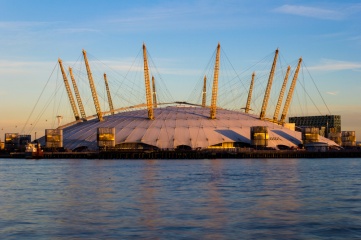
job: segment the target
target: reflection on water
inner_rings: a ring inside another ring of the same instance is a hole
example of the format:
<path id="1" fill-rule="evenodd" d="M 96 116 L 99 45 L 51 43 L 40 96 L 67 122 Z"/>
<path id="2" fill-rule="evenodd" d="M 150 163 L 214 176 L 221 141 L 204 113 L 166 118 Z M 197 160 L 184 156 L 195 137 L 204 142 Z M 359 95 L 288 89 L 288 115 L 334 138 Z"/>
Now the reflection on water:
<path id="1" fill-rule="evenodd" d="M 160 211 L 158 201 L 159 193 L 157 185 L 158 185 L 157 178 L 158 171 L 157 166 L 157 161 L 153 160 L 149 160 L 145 162 L 143 173 L 141 173 L 143 178 L 143 183 L 139 185 L 139 199 L 137 199 L 139 202 L 140 213 L 138 217 L 139 221 L 138 226 L 144 226 L 147 230 L 147 232 L 152 232 L 156 230 L 157 225 L 157 221 L 160 217 Z"/>
<path id="2" fill-rule="evenodd" d="M 0 239 L 192 239 L 327 239 L 331 237 L 337 239 L 361 238 L 361 187 L 360 174 L 361 159 L 282 159 L 198 160 L 45 160 L 38 161 L 6 159 L 0 159 Z"/>
<path id="3" fill-rule="evenodd" d="M 261 177 L 262 182 L 260 191 L 257 191 L 256 204 L 248 214 L 258 219 L 254 227 L 257 228 L 263 228 L 266 230 L 257 237 L 273 236 L 272 235 L 284 238 L 285 239 L 293 239 L 297 238 L 297 232 L 293 231 L 293 226 L 299 222 L 299 218 L 298 212 L 301 206 L 299 202 L 298 189 L 299 188 L 298 169 L 297 164 L 300 162 L 292 159 L 287 161 L 282 162 L 282 166 L 278 166 L 271 162 L 267 161 L 264 163 L 266 167 L 261 169 L 262 171 Z M 283 230 L 274 234 L 275 230 L 281 226 Z"/>

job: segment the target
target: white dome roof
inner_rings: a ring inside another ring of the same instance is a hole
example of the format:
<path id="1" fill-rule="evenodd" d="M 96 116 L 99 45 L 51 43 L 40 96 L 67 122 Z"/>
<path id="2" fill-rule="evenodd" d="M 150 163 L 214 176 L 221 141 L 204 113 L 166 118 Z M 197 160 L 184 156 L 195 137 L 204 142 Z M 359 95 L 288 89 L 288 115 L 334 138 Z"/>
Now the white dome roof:
<path id="1" fill-rule="evenodd" d="M 136 110 L 125 112 L 121 112 L 114 115 L 105 116 L 104 121 L 100 122 L 96 119 L 78 123 L 63 128 L 63 146 L 68 149 L 74 149 L 78 147 L 86 146 L 90 149 L 97 149 L 97 128 L 102 127 L 115 127 L 115 144 L 130 143 L 140 143 L 155 146 L 161 149 L 174 149 L 181 145 L 186 145 L 193 149 L 200 148 L 206 148 L 213 145 L 225 142 L 242 142 L 248 144 L 250 143 L 250 127 L 255 126 L 268 126 L 269 136 L 268 147 L 275 148 L 279 145 L 284 145 L 290 147 L 297 147 L 297 145 L 302 143 L 300 132 L 293 131 L 268 121 L 260 120 L 257 116 L 241 112 L 221 109 L 217 109 L 216 119 L 209 119 L 210 112 L 209 108 L 182 106 L 171 106 L 173 107 L 155 108 L 154 111 L 155 120 L 148 120 L 147 109 Z M 327 143 L 332 146 L 337 144 L 326 138 L 320 137 L 319 141 Z"/>

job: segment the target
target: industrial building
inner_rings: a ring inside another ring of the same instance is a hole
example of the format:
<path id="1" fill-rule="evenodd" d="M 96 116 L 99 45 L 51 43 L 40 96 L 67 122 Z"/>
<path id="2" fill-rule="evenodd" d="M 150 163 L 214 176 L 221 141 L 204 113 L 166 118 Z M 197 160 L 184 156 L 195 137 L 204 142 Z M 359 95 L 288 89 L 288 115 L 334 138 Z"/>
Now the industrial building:
<path id="1" fill-rule="evenodd" d="M 31 135 L 21 135 L 17 133 L 7 133 L 5 134 L 4 149 L 5 149 L 9 151 L 21 151 L 25 150 L 25 148 L 26 144 L 31 142 Z"/>
<path id="2" fill-rule="evenodd" d="M 289 117 L 289 123 L 295 123 L 296 127 L 316 127 L 324 131 L 324 137 L 328 137 L 329 132 L 332 132 L 341 133 L 341 116 L 339 115 L 322 115 L 320 116 L 301 116 Z"/>
<path id="3" fill-rule="evenodd" d="M 309 128 L 316 128 L 319 130 L 319 134 L 326 137 L 341 146 L 346 147 L 356 147 L 356 138 L 355 131 L 341 131 L 341 115 L 324 115 L 322 116 L 313 116 L 291 117 L 289 118 L 289 122 L 295 124 L 295 126 L 301 129 L 306 127 Z"/>

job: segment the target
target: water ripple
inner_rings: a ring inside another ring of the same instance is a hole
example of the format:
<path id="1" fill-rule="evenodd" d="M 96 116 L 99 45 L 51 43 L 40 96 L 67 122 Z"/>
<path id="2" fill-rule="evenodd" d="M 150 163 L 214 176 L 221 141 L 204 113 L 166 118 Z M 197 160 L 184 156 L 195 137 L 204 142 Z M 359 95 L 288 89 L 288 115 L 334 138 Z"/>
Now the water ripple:
<path id="1" fill-rule="evenodd" d="M 361 238 L 361 174 L 360 169 L 361 159 L 283 159 L 199 160 L 74 160 L 46 160 L 36 161 L 9 159 L 0 159 L 0 239 L 247 239 L 354 239 Z"/>

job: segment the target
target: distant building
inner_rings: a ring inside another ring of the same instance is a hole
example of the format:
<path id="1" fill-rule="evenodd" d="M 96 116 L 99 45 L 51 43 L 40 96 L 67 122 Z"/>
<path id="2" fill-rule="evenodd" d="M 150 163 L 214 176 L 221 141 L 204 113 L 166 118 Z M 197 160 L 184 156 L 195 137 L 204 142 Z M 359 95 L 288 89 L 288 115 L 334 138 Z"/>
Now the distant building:
<path id="1" fill-rule="evenodd" d="M 356 138 L 355 131 L 343 131 L 341 132 L 342 140 L 342 146 L 345 147 L 355 147 L 356 145 Z"/>
<path id="2" fill-rule="evenodd" d="M 295 123 L 296 127 L 315 127 L 319 128 L 322 133 L 324 130 L 324 137 L 328 137 L 329 132 L 335 132 L 340 133 L 341 131 L 341 116 L 339 115 L 325 115 L 323 116 L 311 116 L 293 117 L 289 117 L 289 123 Z"/>
<path id="3" fill-rule="evenodd" d="M 17 133 L 6 133 L 5 135 L 4 148 L 9 151 L 22 150 L 20 151 L 25 150 L 26 144 L 31 142 L 31 135 L 20 135 Z"/>

